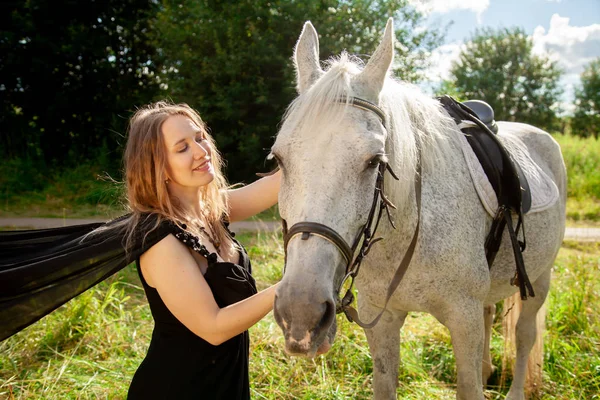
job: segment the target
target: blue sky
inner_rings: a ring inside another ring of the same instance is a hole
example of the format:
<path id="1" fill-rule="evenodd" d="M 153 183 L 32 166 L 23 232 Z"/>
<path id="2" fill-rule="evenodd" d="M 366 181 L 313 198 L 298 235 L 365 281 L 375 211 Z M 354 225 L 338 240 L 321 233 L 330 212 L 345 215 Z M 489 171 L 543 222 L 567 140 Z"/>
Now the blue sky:
<path id="1" fill-rule="evenodd" d="M 600 0 L 408 0 L 427 15 L 425 25 L 438 26 L 453 22 L 448 31 L 443 45 L 432 54 L 433 66 L 428 72 L 429 81 L 434 85 L 442 79 L 448 77 L 448 71 L 452 60 L 456 59 L 462 45 L 469 39 L 476 28 L 491 27 L 497 28 L 519 26 L 534 39 L 534 52 L 547 55 L 557 60 L 564 70 L 562 81 L 566 92 L 563 98 L 563 107 L 568 111 L 573 100 L 573 88 L 580 83 L 579 77 L 585 65 L 595 58 L 600 56 Z"/>

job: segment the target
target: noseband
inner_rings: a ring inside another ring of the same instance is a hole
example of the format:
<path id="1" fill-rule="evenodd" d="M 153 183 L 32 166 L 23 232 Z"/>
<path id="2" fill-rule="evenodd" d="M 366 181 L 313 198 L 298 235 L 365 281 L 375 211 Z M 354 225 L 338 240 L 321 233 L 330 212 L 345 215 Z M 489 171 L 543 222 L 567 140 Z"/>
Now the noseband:
<path id="1" fill-rule="evenodd" d="M 336 313 L 344 312 L 350 322 L 355 322 L 364 328 L 370 328 L 376 324 L 383 313 L 391 296 L 401 280 L 412 257 L 418 235 L 420 216 L 420 195 L 421 181 L 420 160 L 419 160 L 415 186 L 417 198 L 418 217 L 417 226 L 410 245 L 388 288 L 388 292 L 384 307 L 379 315 L 371 323 L 365 323 L 360 320 L 356 311 L 351 305 L 354 299 L 352 291 L 354 280 L 358 274 L 362 261 L 368 254 L 375 243 L 383 239 L 382 237 L 374 238 L 384 210 L 393 229 L 397 229 L 390 214 L 389 208 L 397 209 L 387 198 L 384 193 L 384 177 L 387 170 L 395 180 L 399 179 L 386 161 L 379 163 L 372 205 L 366 222 L 360 230 L 351 246 L 346 242 L 344 238 L 333 229 L 323 224 L 305 221 L 296 223 L 288 230 L 286 221 L 282 220 L 283 229 L 284 247 L 287 263 L 287 247 L 290 240 L 300 234 L 302 240 L 307 240 L 314 235 L 322 238 L 333 244 L 343 256 L 346 262 L 345 275 L 337 290 L 338 297 L 346 280 L 351 279 L 350 285 L 345 295 L 341 299 L 337 299 Z M 346 100 L 340 100 L 341 103 L 347 103 L 358 108 L 375 113 L 381 120 L 382 125 L 386 127 L 385 114 L 379 107 L 368 101 L 353 97 Z M 360 248 L 357 252 L 360 243 Z"/>

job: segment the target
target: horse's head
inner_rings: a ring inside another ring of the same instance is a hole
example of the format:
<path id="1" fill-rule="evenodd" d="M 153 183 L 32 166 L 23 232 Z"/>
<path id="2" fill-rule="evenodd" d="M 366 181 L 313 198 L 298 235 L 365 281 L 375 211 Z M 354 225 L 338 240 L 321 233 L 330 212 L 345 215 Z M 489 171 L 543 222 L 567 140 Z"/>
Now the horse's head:
<path id="1" fill-rule="evenodd" d="M 318 352 L 328 351 L 336 331 L 335 316 L 338 291 L 346 272 L 348 254 L 343 252 L 332 235 L 319 231 L 323 226 L 333 231 L 351 247 L 365 224 L 373 203 L 379 165 L 385 161 L 388 154 L 384 117 L 375 109 L 352 106 L 352 99 L 357 98 L 376 104 L 393 60 L 393 24 L 391 18 L 387 24 L 383 39 L 368 63 L 362 70 L 344 54 L 330 63 L 326 71 L 321 69 L 318 56 L 318 35 L 311 23 L 306 23 L 295 49 L 295 62 L 299 95 L 289 108 L 271 152 L 283 172 L 278 208 L 286 226 L 293 231 L 296 224 L 304 222 L 316 223 L 321 227 L 311 234 L 299 232 L 286 243 L 286 272 L 277 291 L 274 310 L 275 317 L 284 334 L 288 353 L 312 357 Z"/>

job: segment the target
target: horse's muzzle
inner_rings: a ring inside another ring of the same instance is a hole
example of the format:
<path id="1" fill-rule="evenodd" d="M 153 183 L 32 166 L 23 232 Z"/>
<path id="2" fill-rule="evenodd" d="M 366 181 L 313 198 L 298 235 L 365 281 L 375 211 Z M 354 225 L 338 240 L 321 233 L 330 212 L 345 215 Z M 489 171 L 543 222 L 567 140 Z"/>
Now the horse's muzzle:
<path id="1" fill-rule="evenodd" d="M 285 349 L 288 354 L 310 357 L 326 352 L 330 347 L 336 332 L 335 315 L 335 303 L 333 298 L 325 298 L 313 292 L 309 293 L 301 293 L 288 287 L 282 282 L 275 297 L 274 312 L 275 319 L 283 332 L 285 340 Z"/>

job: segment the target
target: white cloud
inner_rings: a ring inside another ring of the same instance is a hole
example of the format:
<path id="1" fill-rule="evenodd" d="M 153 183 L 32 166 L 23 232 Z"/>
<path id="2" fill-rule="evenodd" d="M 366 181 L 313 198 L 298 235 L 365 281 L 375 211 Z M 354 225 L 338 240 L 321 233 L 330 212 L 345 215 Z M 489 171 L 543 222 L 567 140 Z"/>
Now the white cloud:
<path id="1" fill-rule="evenodd" d="M 425 72 L 423 81 L 419 82 L 418 86 L 425 92 L 433 95 L 438 88 L 443 80 L 448 80 L 450 77 L 450 70 L 452 61 L 457 60 L 461 50 L 465 45 L 461 42 L 456 42 L 443 45 L 433 50 L 429 57 L 430 63 L 430 67 Z"/>
<path id="2" fill-rule="evenodd" d="M 425 79 L 437 83 L 443 80 L 446 80 L 450 78 L 450 70 L 452 62 L 458 59 L 461 50 L 464 46 L 464 44 L 460 42 L 455 42 L 453 43 L 443 45 L 435 49 L 431 54 L 430 59 L 431 65 L 426 72 Z"/>
<path id="3" fill-rule="evenodd" d="M 543 26 L 536 27 L 532 36 L 534 44 L 534 53 L 538 54 L 549 55 L 553 60 L 557 60 L 564 71 L 562 82 L 565 88 L 565 96 L 569 101 L 573 100 L 574 87 L 580 83 L 580 75 L 586 65 L 594 59 L 600 56 L 600 24 L 594 24 L 586 26 L 571 26 L 569 18 L 555 14 L 551 17 L 550 26 L 547 32 Z"/>
<path id="4" fill-rule="evenodd" d="M 410 3 L 419 11 L 426 15 L 434 13 L 446 13 L 453 10 L 469 10 L 477 14 L 477 19 L 480 24 L 481 22 L 481 16 L 485 10 L 489 7 L 490 0 L 409 0 Z"/>

